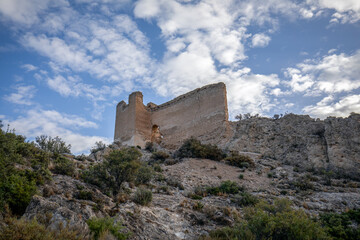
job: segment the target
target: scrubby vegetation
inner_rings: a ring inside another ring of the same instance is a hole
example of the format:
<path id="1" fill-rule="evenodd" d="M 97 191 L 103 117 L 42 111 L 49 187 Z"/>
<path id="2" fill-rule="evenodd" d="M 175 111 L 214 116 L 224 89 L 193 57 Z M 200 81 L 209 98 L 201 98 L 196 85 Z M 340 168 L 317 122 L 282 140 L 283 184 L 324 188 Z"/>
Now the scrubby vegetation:
<path id="1" fill-rule="evenodd" d="M 116 196 L 121 189 L 122 185 L 125 181 L 133 181 L 136 174 L 141 165 L 139 159 L 142 156 L 139 150 L 135 148 L 125 148 L 118 150 L 114 150 L 106 156 L 104 161 L 93 166 L 83 172 L 82 177 L 85 182 L 93 184 L 99 187 L 106 193 Z"/>
<path id="2" fill-rule="evenodd" d="M 254 167 L 255 165 L 254 161 L 248 156 L 237 154 L 239 153 L 232 151 L 229 155 L 220 149 L 215 145 L 203 144 L 198 140 L 194 138 L 191 138 L 186 140 L 183 144 L 177 151 L 175 154 L 176 157 L 183 158 L 187 157 L 200 158 L 204 158 L 217 161 L 223 161 L 227 164 L 241 168 L 245 168 Z"/>
<path id="3" fill-rule="evenodd" d="M 188 157 L 199 158 L 204 158 L 219 161 L 227 156 L 226 155 L 221 149 L 219 149 L 216 145 L 204 144 L 203 144 L 198 140 L 194 138 L 190 138 L 185 141 L 181 147 L 177 150 L 176 155 L 177 157 L 184 158 Z"/>
<path id="4" fill-rule="evenodd" d="M 75 166 L 74 162 L 63 156 L 57 153 L 53 155 L 54 161 L 53 161 L 55 165 L 53 171 L 54 173 L 59 174 L 70 176 L 73 176 L 75 173 Z"/>
<path id="5" fill-rule="evenodd" d="M 91 235 L 94 240 L 105 239 L 109 239 L 109 235 L 111 235 L 116 238 L 114 239 L 120 240 L 124 240 L 128 238 L 132 234 L 129 232 L 124 232 L 124 228 L 121 223 L 122 222 L 117 222 L 112 218 L 108 217 L 104 218 L 97 218 L 95 217 L 88 220 L 87 223 L 89 227 L 91 234 Z"/>
<path id="6" fill-rule="evenodd" d="M 153 152 L 150 158 L 151 160 L 151 162 L 161 162 L 161 163 L 165 161 L 166 159 L 170 157 L 168 154 L 162 151 L 155 151 L 157 152 Z"/>
<path id="7" fill-rule="evenodd" d="M 340 214 L 336 213 L 326 213 L 320 215 L 320 219 L 326 230 L 332 237 L 334 240 L 338 240 L 342 239 L 347 240 L 353 240 L 360 239 L 360 209 L 355 210 L 350 210 L 346 212 Z"/>
<path id="8" fill-rule="evenodd" d="M 71 150 L 71 145 L 69 144 L 67 145 L 62 139 L 57 136 L 54 138 L 50 137 L 52 136 L 41 135 L 35 139 L 37 147 L 46 152 L 53 153 L 71 153 L 70 148 Z"/>
<path id="9" fill-rule="evenodd" d="M 91 148 L 91 153 L 95 153 L 99 151 L 104 150 L 106 148 L 106 144 L 101 141 L 97 141 L 99 142 L 95 142 L 95 146 Z"/>
<path id="10" fill-rule="evenodd" d="M 241 155 L 240 155 L 236 152 L 232 152 L 230 156 L 229 156 L 224 159 L 225 163 L 230 164 L 228 165 L 235 166 L 241 168 L 246 168 L 253 167 L 255 166 L 254 162 L 249 156 Z"/>
<path id="11" fill-rule="evenodd" d="M 136 176 L 135 177 L 135 183 L 139 185 L 140 184 L 147 184 L 151 181 L 154 176 L 154 170 L 148 166 L 146 165 L 142 165 L 137 172 Z"/>
<path id="12" fill-rule="evenodd" d="M 60 226 L 56 229 L 51 228 L 40 222 L 35 219 L 30 220 L 11 218 L 5 218 L 5 225 L 0 225 L 0 240 L 51 240 L 55 239 L 70 240 L 80 240 L 89 239 L 86 234 L 79 229 L 73 229 L 68 226 L 66 227 Z"/>
<path id="13" fill-rule="evenodd" d="M 0 211 L 2 211 L 8 206 L 12 213 L 20 215 L 22 214 L 36 191 L 36 186 L 42 184 L 52 176 L 48 168 L 50 161 L 50 155 L 39 149 L 32 143 L 25 142 L 25 137 L 16 134 L 11 132 L 5 132 L 0 129 Z"/>
<path id="14" fill-rule="evenodd" d="M 138 188 L 134 195 L 133 200 L 136 203 L 142 205 L 149 205 L 151 203 L 152 199 L 152 193 L 151 191 L 144 188 Z"/>
<path id="15" fill-rule="evenodd" d="M 280 240 L 285 239 L 302 240 L 306 239 L 311 240 L 332 239 L 330 237 L 320 223 L 310 218 L 302 210 L 295 210 L 291 208 L 291 201 L 284 199 L 278 199 L 273 205 L 263 202 L 261 202 L 252 207 L 245 208 L 244 219 L 239 221 L 234 227 L 227 227 L 216 230 L 210 233 L 210 236 L 203 239 L 224 239 L 228 240 L 237 239 L 267 239 Z"/>

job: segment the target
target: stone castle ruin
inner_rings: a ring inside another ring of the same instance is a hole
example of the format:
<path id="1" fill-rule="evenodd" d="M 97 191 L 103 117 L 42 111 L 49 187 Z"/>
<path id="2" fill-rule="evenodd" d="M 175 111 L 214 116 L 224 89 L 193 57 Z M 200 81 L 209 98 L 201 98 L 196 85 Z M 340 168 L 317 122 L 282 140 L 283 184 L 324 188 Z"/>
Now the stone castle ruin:
<path id="1" fill-rule="evenodd" d="M 225 83 L 218 83 L 202 87 L 189 92 L 161 105 L 157 105 L 153 103 L 143 104 L 143 96 L 141 92 L 134 92 L 130 94 L 128 104 L 123 101 L 119 102 L 116 109 L 116 115 L 114 141 L 119 142 L 125 145 L 145 147 L 146 142 L 157 142 L 169 148 L 174 148 L 180 145 L 186 139 L 192 137 L 200 138 L 202 141 L 214 143 L 215 139 L 219 140 L 223 136 L 225 136 L 229 126 L 228 119 L 228 114 L 226 88 Z"/>

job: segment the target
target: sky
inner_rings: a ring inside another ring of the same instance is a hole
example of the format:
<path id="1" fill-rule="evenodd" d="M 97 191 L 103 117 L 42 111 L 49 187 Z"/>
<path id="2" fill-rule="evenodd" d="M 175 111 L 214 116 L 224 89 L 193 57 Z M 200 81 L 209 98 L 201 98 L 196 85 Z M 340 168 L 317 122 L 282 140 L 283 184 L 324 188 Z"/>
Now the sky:
<path id="1" fill-rule="evenodd" d="M 6 130 L 7 126 L 31 140 L 40 135 L 58 136 L 71 145 L 74 153 L 87 153 L 97 140 L 110 144 L 113 140 L 116 104 L 122 100 L 128 101 L 128 95 L 134 91 L 143 91 L 145 105 L 150 102 L 161 104 L 179 95 L 208 84 L 222 82 L 226 83 L 230 120 L 238 114 L 248 113 L 271 117 L 275 114 L 291 113 L 304 114 L 323 119 L 329 116 L 347 117 L 351 112 L 360 112 L 360 0 L 353 0 L 151 0 L 0 0 L 0 117 Z"/>

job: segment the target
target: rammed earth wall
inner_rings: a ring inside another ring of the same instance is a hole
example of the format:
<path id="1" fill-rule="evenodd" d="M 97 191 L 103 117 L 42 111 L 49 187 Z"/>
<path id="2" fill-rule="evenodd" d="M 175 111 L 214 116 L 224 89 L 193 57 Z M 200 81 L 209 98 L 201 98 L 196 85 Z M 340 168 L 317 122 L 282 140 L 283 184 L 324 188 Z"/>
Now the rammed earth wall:
<path id="1" fill-rule="evenodd" d="M 157 134 L 161 137 L 161 143 L 168 147 L 177 147 L 183 140 L 193 136 L 201 139 L 205 142 L 215 143 L 220 140 L 225 136 L 228 130 L 228 115 L 226 91 L 226 87 L 224 83 L 218 83 L 205 86 L 180 96 L 170 101 L 160 105 L 149 103 L 146 107 L 143 103 L 143 96 L 141 92 L 134 92 L 129 97 L 129 105 L 122 101 L 117 105 L 114 140 L 122 142 L 123 144 L 135 146 L 138 145 L 143 147 L 147 141 L 154 141 L 154 136 L 157 127 L 159 128 Z"/>

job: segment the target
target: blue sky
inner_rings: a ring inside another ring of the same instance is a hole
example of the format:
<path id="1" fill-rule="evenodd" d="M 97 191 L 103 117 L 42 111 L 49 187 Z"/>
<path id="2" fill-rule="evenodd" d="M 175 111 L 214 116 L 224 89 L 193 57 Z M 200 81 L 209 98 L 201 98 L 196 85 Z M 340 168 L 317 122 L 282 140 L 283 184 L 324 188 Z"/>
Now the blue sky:
<path id="1" fill-rule="evenodd" d="M 308 0 L 304 1 L 288 0 L 194 0 L 71 0 L 0 0 L 0 99 L 1 103 L 0 118 L 4 123 L 30 139 L 42 134 L 60 137 L 72 145 L 72 151 L 76 153 L 86 152 L 98 141 L 110 143 L 113 138 L 116 103 L 122 100 L 127 101 L 129 93 L 133 91 L 143 91 L 145 104 L 151 101 L 160 104 L 188 91 L 204 85 L 222 81 L 227 85 L 230 119 L 240 113 L 258 113 L 265 116 L 272 116 L 277 113 L 292 112 L 322 118 L 329 116 L 347 116 L 352 112 L 360 112 L 360 0 Z"/>

